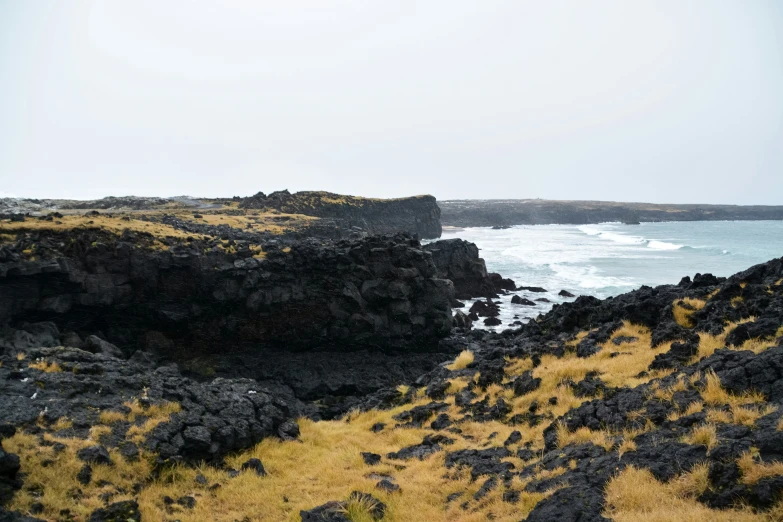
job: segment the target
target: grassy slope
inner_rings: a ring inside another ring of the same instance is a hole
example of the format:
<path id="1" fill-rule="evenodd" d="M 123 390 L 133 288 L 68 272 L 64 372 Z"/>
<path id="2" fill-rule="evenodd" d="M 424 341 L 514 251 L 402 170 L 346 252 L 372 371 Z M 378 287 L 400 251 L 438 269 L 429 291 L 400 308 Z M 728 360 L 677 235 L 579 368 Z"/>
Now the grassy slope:
<path id="1" fill-rule="evenodd" d="M 394 414 L 431 401 L 418 389 L 413 403 L 384 411 L 356 412 L 341 420 L 318 422 L 301 419 L 301 440 L 293 443 L 268 438 L 252 449 L 226 459 L 229 467 L 237 469 L 250 457 L 261 458 L 268 473 L 264 478 L 247 471 L 232 479 L 226 470 L 205 466 L 172 468 L 150 483 L 137 496 L 145 521 L 176 518 L 184 522 L 244 520 L 299 521 L 299 511 L 333 500 L 345 499 L 353 490 L 370 491 L 388 505 L 385 521 L 505 521 L 519 521 L 543 498 L 554 491 L 530 494 L 522 490 L 527 482 L 564 473 L 565 469 L 543 471 L 527 479 L 514 478 L 511 488 L 522 493 L 515 505 L 501 500 L 508 486 L 501 484 L 479 500 L 473 499 L 484 479 L 471 482 L 468 470 L 444 468 L 445 450 L 421 460 L 397 461 L 386 458 L 385 454 L 416 443 L 435 431 L 429 428 L 395 427 Z M 635 341 L 616 346 L 610 340 L 592 357 L 579 359 L 571 349 L 562 357 L 544 356 L 535 369 L 530 358 L 506 359 L 504 385 L 528 370 L 543 381 L 538 389 L 517 398 L 508 387 L 493 384 L 484 392 L 492 403 L 501 396 L 513 407 L 510 415 L 527 412 L 535 400 L 540 412 L 558 417 L 589 399 L 576 397 L 570 384 L 596 370 L 607 385 L 633 387 L 672 373 L 671 369 L 643 374 L 656 355 L 669 350 L 670 342 L 651 350 L 649 329 L 627 323 L 611 337 L 636 337 Z M 610 481 L 606 491 L 606 515 L 620 521 L 663 520 L 717 521 L 780 520 L 783 504 L 762 515 L 741 508 L 725 511 L 712 510 L 695 500 L 707 485 L 705 465 L 667 483 L 657 482 L 647 470 L 627 469 Z M 81 517 L 100 504 L 99 495 L 115 489 L 108 486 L 78 484 L 74 477 L 81 465 L 75 458 L 75 450 L 89 443 L 80 440 L 61 439 L 68 449 L 57 456 L 31 435 L 19 434 L 3 442 L 8 451 L 20 454 L 27 484 L 43 484 L 45 515 L 53 519 L 64 508 Z M 735 396 L 725 391 L 715 375 L 707 375 L 700 400 L 689 405 L 682 415 L 707 410 L 707 421 L 682 437 L 691 444 L 714 445 L 716 423 L 733 422 L 752 426 L 756 419 L 772 410 L 758 395 Z M 513 430 L 521 431 L 521 441 L 506 447 L 512 450 L 526 446 L 540 455 L 527 463 L 516 457 L 504 459 L 519 468 L 540 458 L 546 422 L 530 428 L 527 424 L 512 426 L 498 421 L 478 422 L 469 419 L 457 424 L 463 433 L 445 451 L 501 446 Z M 131 498 L 132 483 L 148 480 L 151 455 L 143 455 L 140 462 L 127 462 L 115 452 L 116 467 L 94 465 L 95 475 L 125 490 L 111 500 Z M 613 436 L 622 436 L 621 451 L 633 451 L 633 438 L 650 427 L 619 433 L 592 430 L 560 431 L 560 446 L 586 441 L 605 446 Z M 462 375 L 452 379 L 446 401 L 450 418 L 460 418 L 464 413 L 455 404 L 455 394 L 479 376 L 470 370 L 471 354 L 464 351 L 451 367 Z M 738 462 L 747 482 L 782 473 L 782 463 L 759 464 L 748 455 Z M 700 350 L 693 362 L 712 354 L 738 322 L 716 336 L 701 334 Z M 666 389 L 653 384 L 650 393 L 665 401 L 671 401 L 675 392 L 686 387 L 683 380 Z M 16 496 L 11 507 L 26 512 L 37 498 L 27 489 Z M 374 488 L 381 475 L 392 476 L 402 491 L 388 494 Z M 191 494 L 198 501 L 193 509 L 164 503 L 165 495 L 175 499 Z M 757 353 L 774 345 L 773 341 L 753 339 L 734 349 L 751 349 Z M 115 422 L 128 418 L 114 412 L 103 417 L 106 426 L 94 428 L 96 439 Z M 377 466 L 365 465 L 360 452 L 373 452 L 384 456 Z M 351 517 L 356 522 L 371 520 L 366 512 L 357 507 Z M 378 434 L 369 428 L 380 421 L 388 426 Z M 208 478 L 203 486 L 195 481 L 198 473 Z M 463 493 L 456 501 L 446 502 L 451 493 Z M 582 332 L 570 344 L 572 349 L 587 332 Z M 155 422 L 165 420 L 165 411 L 154 417 Z M 557 404 L 550 404 L 549 397 L 557 397 Z"/>

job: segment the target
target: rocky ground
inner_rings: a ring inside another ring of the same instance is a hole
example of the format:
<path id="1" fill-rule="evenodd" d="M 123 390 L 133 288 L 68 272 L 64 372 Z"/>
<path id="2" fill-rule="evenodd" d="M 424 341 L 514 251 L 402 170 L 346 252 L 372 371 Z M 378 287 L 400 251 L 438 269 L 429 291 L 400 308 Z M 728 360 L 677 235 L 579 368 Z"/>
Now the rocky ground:
<path id="1" fill-rule="evenodd" d="M 319 191 L 305 191 L 292 194 L 284 190 L 265 195 L 262 191 L 250 197 L 202 199 L 185 196 L 166 198 L 126 196 L 87 200 L 0 198 L 0 221 L 20 222 L 39 219 L 47 222 L 39 224 L 49 228 L 65 229 L 88 225 L 87 221 L 98 221 L 98 225 L 122 230 L 121 225 L 129 226 L 128 221 L 134 222 L 132 228 L 138 230 L 154 224 L 159 229 L 152 232 L 161 235 L 168 226 L 178 232 L 227 240 L 245 240 L 257 242 L 274 236 L 299 239 L 309 237 L 342 238 L 403 232 L 423 238 L 437 238 L 441 236 L 440 211 L 433 196 L 420 196 L 392 199 L 377 199 L 343 195 Z M 77 220 L 89 211 L 90 217 L 101 216 L 100 220 Z M 114 223 L 113 218 L 127 223 Z"/>
<path id="2" fill-rule="evenodd" d="M 154 247 L 155 235 L 131 238 L 94 231 L 41 234 L 26 230 L 0 246 L 0 312 L 6 325 L 0 337 L 0 486 L 0 520 L 165 520 L 418 521 L 781 520 L 783 509 L 783 258 L 724 279 L 701 274 L 672 285 L 641 289 L 604 301 L 581 296 L 518 328 L 496 333 L 471 329 L 471 319 L 457 308 L 461 296 L 488 298 L 516 288 L 515 283 L 487 273 L 473 246 L 458 240 L 433 243 L 423 248 L 410 236 L 374 237 L 344 241 L 307 240 L 261 245 L 267 256 L 256 258 L 248 245 L 235 240 L 232 250 L 206 248 L 208 238 L 173 238 L 167 248 Z M 293 331 L 265 337 L 252 325 L 257 313 L 270 313 Z M 270 297 L 265 309 L 251 307 L 259 290 Z M 327 310 L 324 329 L 309 326 Z M 312 313 L 295 315 L 300 306 L 312 306 Z"/>

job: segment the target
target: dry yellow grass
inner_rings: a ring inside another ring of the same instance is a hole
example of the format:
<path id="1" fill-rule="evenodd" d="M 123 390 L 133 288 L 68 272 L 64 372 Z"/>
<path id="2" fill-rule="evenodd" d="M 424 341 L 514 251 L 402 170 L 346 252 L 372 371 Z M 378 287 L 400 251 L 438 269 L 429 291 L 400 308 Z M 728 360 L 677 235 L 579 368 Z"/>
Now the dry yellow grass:
<path id="1" fill-rule="evenodd" d="M 701 299 L 687 298 L 675 300 L 672 306 L 674 320 L 681 326 L 688 328 L 694 327 L 690 317 L 694 312 L 703 309 L 707 302 Z"/>
<path id="2" fill-rule="evenodd" d="M 603 430 L 597 431 L 593 431 L 586 427 L 582 427 L 570 433 L 564 423 L 560 422 L 557 427 L 558 441 L 558 447 L 562 448 L 570 444 L 577 444 L 590 442 L 597 446 L 602 447 L 608 451 L 611 449 L 614 443 L 610 432 Z"/>
<path id="3" fill-rule="evenodd" d="M 61 453 L 55 453 L 50 446 L 41 446 L 37 436 L 19 432 L 12 437 L 3 440 L 4 449 L 20 456 L 22 470 L 25 474 L 25 484 L 40 484 L 43 488 L 43 496 L 39 499 L 28 489 L 21 489 L 14 497 L 10 507 L 27 513 L 32 503 L 41 502 L 44 507 L 43 513 L 35 516 L 49 520 L 61 520 L 60 510 L 67 509 L 79 520 L 87 520 L 89 513 L 105 505 L 99 497 L 100 493 L 115 492 L 114 488 L 106 486 L 102 487 L 96 486 L 99 481 L 107 481 L 128 492 L 132 491 L 133 485 L 141 477 L 149 477 L 153 468 L 146 457 L 134 462 L 125 461 L 116 450 L 110 450 L 113 466 L 92 463 L 93 472 L 91 485 L 85 486 L 77 482 L 76 475 L 84 464 L 75 455 L 79 449 L 94 444 L 94 441 L 71 438 L 59 438 L 46 435 L 47 441 L 63 443 L 66 447 Z M 116 494 L 112 501 L 131 499 L 132 494 Z M 48 460 L 54 462 L 44 467 L 43 462 Z M 74 494 L 78 491 L 82 491 L 80 497 Z"/>
<path id="4" fill-rule="evenodd" d="M 703 411 L 704 406 L 703 402 L 695 401 L 689 404 L 685 410 L 681 411 L 674 411 L 667 416 L 667 420 L 671 421 L 675 421 L 682 417 L 694 414 Z"/>
<path id="5" fill-rule="evenodd" d="M 741 406 L 743 405 L 734 404 L 731 409 L 733 423 L 744 425 L 749 427 L 753 427 L 758 419 L 776 411 L 777 407 L 773 405 L 766 405 L 762 408 Z"/>
<path id="6" fill-rule="evenodd" d="M 732 417 L 730 412 L 722 409 L 711 408 L 706 411 L 706 420 L 711 423 L 722 423 L 727 424 L 732 422 Z"/>
<path id="7" fill-rule="evenodd" d="M 745 453 L 736 461 L 741 471 L 741 479 L 743 483 L 750 485 L 757 483 L 760 479 L 783 475 L 783 463 L 777 461 L 767 462 L 760 462 L 755 459 L 753 455 L 753 450 Z"/>
<path id="8" fill-rule="evenodd" d="M 385 411 L 353 412 L 344 420 L 315 422 L 300 419 L 301 441 L 291 443 L 268 438 L 252 449 L 227 458 L 227 465 L 238 470 L 249 457 L 260 457 L 269 475 L 262 478 L 249 471 L 231 479 L 226 471 L 212 467 L 176 467 L 147 485 L 137 496 L 144 520 L 178 519 L 183 522 L 240 520 L 299 521 L 299 512 L 331 500 L 346 500 L 353 490 L 370 492 L 388 506 L 385 521 L 479 522 L 490 518 L 503 522 L 522 520 L 540 500 L 552 493 L 524 493 L 525 482 L 516 477 L 510 487 L 522 492 L 517 505 L 501 501 L 507 486 L 501 484 L 478 502 L 471 496 L 482 486 L 483 478 L 471 483 L 469 471 L 444 468 L 445 451 L 424 459 L 401 462 L 383 458 L 380 464 L 370 467 L 363 462 L 361 451 L 385 454 L 419 442 L 429 431 L 417 428 L 395 428 L 394 414 L 429 402 L 417 388 L 413 403 Z M 496 383 L 481 393 L 492 401 L 502 397 L 512 406 L 512 414 L 527 412 L 534 400 L 539 404 L 538 413 L 559 416 L 590 398 L 576 398 L 569 383 L 581 380 L 594 370 L 610 386 L 636 386 L 671 372 L 652 372 L 643 378 L 636 376 L 647 368 L 657 354 L 668 351 L 670 343 L 651 349 L 649 329 L 625 323 L 613 336 L 633 336 L 639 340 L 617 347 L 609 340 L 595 356 L 585 359 L 568 352 L 564 357 L 543 356 L 535 369 L 529 359 L 505 361 L 509 381 L 529 369 L 542 385 L 529 394 L 515 398 L 512 390 Z M 616 476 L 607 490 L 607 512 L 617 520 L 668 520 L 665 515 L 684 520 L 706 520 L 698 517 L 715 513 L 693 499 L 706 487 L 706 467 L 700 467 L 664 485 L 639 469 Z M 68 477 L 63 484 L 53 484 L 59 477 L 43 470 L 32 478 L 44 486 L 44 517 L 57 518 L 60 509 L 69 509 L 80 519 L 97 506 L 97 496 L 107 488 L 74 485 L 78 463 L 69 462 L 77 448 L 93 442 L 68 439 L 69 449 L 61 458 Z M 481 422 L 466 421 L 459 424 L 462 433 L 447 450 L 500 446 L 514 429 L 523 433 L 519 446 L 529 442 L 533 450 L 542 450 L 544 429 L 547 424 L 511 426 L 497 421 Z M 115 421 L 145 419 L 144 424 L 131 426 L 127 438 L 141 443 L 144 434 L 180 409 L 178 404 L 166 403 L 144 408 L 137 399 L 125 403 L 130 412 L 101 411 L 101 424 L 90 431 L 93 441 L 109 431 Z M 582 428 L 570 433 L 561 425 L 559 433 L 560 445 L 589 441 L 608 448 L 618 441 L 621 453 L 635 450 L 634 436 L 653 427 L 649 422 L 644 427 L 619 433 Z M 739 411 L 743 404 L 754 401 L 754 395 L 735 396 L 723 390 L 716 375 L 707 375 L 701 392 L 706 404 L 728 404 L 730 413 L 747 422 L 755 422 L 753 410 Z M 114 450 L 115 468 L 101 467 L 101 477 L 130 491 L 129 477 L 150 476 L 148 453 L 137 463 L 126 463 Z M 6 448 L 22 455 L 23 469 L 42 470 L 37 441 L 20 434 Z M 711 447 L 716 441 L 714 424 L 706 424 L 688 435 L 690 442 Z M 163 505 L 164 495 L 176 498 L 192 494 L 198 502 L 192 511 Z M 403 491 L 389 494 L 374 488 L 380 478 L 369 473 L 391 475 Z M 346 510 L 356 522 L 369 522 L 366 505 L 350 502 Z M 16 495 L 12 507 L 25 511 L 36 499 L 27 491 Z M 627 491 L 634 484 L 653 497 L 644 505 Z M 465 368 L 474 358 L 468 349 L 457 357 L 450 367 Z M 451 379 L 449 394 L 468 386 L 469 376 Z M 463 415 L 451 396 L 446 398 L 448 416 L 456 419 Z M 688 384 L 681 378 L 671 388 L 653 391 L 665 398 Z M 80 486 L 85 496 L 77 510 L 68 491 Z M 198 472 L 221 488 L 211 491 L 195 482 Z M 526 481 L 556 476 L 565 472 L 566 468 L 540 472 Z M 705 406 L 699 401 L 688 406 L 682 415 L 697 412 Z M 380 421 L 388 426 L 378 434 L 369 428 Z M 447 495 L 464 491 L 457 501 L 445 503 Z M 519 468 L 524 464 L 516 457 L 505 459 Z M 745 516 L 745 511 L 721 512 Z M 399 387 L 403 394 L 411 391 L 410 387 Z M 717 518 L 713 520 L 745 520 L 741 518 Z M 459 506 L 466 501 L 470 504 L 466 511 Z M 119 494 L 112 501 L 129 498 Z M 614 351 L 627 352 L 610 358 Z"/>
<path id="9" fill-rule="evenodd" d="M 691 433 L 683 437 L 683 442 L 694 445 L 701 445 L 706 447 L 708 451 L 709 451 L 718 444 L 718 439 L 715 425 L 708 423 L 694 428 Z"/>
<path id="10" fill-rule="evenodd" d="M 188 236 L 195 237 L 201 237 L 195 234 L 190 234 L 168 225 L 141 220 L 132 214 L 118 214 L 110 216 L 105 214 L 97 216 L 67 215 L 54 221 L 46 221 L 35 219 L 29 219 L 21 223 L 13 223 L 0 221 L 0 231 L 11 233 L 30 231 L 63 231 L 75 229 L 100 229 L 118 235 L 127 229 L 136 232 L 144 232 L 149 233 L 156 237 L 167 237 L 184 238 Z M 123 216 L 130 219 L 124 221 Z M 148 212 L 149 215 L 155 212 Z"/>
<path id="11" fill-rule="evenodd" d="M 211 482 L 220 482 L 223 486 L 213 493 L 201 495 L 194 510 L 177 513 L 177 518 L 185 522 L 206 520 L 233 521 L 248 516 L 253 520 L 274 521 L 299 521 L 299 512 L 331 500 L 346 500 L 353 490 L 370 492 L 388 506 L 384 521 L 434 521 L 480 522 L 490 516 L 499 521 L 515 521 L 527 514 L 546 494 L 522 493 L 519 504 L 514 505 L 501 501 L 505 486 L 500 485 L 479 502 L 471 499 L 484 481 L 471 482 L 467 470 L 444 470 L 444 451 L 421 461 L 415 459 L 401 463 L 383 458 L 379 465 L 368 467 L 361 458 L 362 450 L 383 454 L 420 442 L 427 431 L 415 428 L 395 428 L 372 434 L 370 427 L 378 421 L 394 425 L 392 415 L 427 401 L 422 401 L 390 410 L 351 414 L 347 420 L 314 422 L 300 419 L 301 443 L 266 439 L 250 451 L 227 459 L 228 465 L 238 469 L 247 458 L 261 458 L 268 474 L 265 478 L 250 472 L 241 473 L 238 478 L 228 479 L 223 471 L 208 468 L 180 470 L 181 478 L 175 483 L 156 482 L 143 491 L 139 500 L 143 518 L 153 520 L 164 519 L 165 511 L 161 498 L 164 494 L 174 497 L 183 494 L 183 484 L 192 484 L 196 472 L 202 472 Z M 392 475 L 402 489 L 399 493 L 385 493 L 374 488 L 378 480 L 371 473 Z M 447 507 L 445 499 L 449 494 L 462 491 L 466 493 Z M 449 451 L 468 447 L 468 443 L 458 438 Z M 467 423 L 460 428 L 470 428 L 466 433 L 481 435 L 470 427 L 482 423 Z M 458 506 L 469 499 L 472 508 L 464 511 Z M 518 490 L 524 485 L 516 478 L 512 487 Z M 360 507 L 356 511 L 361 521 L 365 510 Z"/>
<path id="12" fill-rule="evenodd" d="M 671 343 L 666 343 L 654 349 L 650 348 L 651 332 L 646 328 L 626 323 L 611 337 L 623 336 L 636 337 L 637 341 L 623 344 L 619 349 L 610 340 L 603 344 L 599 352 L 588 358 L 578 358 L 574 352 L 568 352 L 561 358 L 548 355 L 542 356 L 540 365 L 532 370 L 533 378 L 541 378 L 541 384 L 536 390 L 516 398 L 511 389 L 504 389 L 495 395 L 504 397 L 512 409 L 511 415 L 527 413 L 534 401 L 538 406 L 538 413 L 556 418 L 592 398 L 576 397 L 569 383 L 581 381 L 590 372 L 598 372 L 601 378 L 610 386 L 636 386 L 670 374 L 670 370 L 649 372 L 646 377 L 637 377 L 642 371 L 646 371 L 655 356 L 668 350 Z M 531 443 L 533 449 L 539 450 L 543 448 L 543 431 L 548 423 L 542 423 L 533 427 L 527 425 L 515 426 L 522 434 L 521 443 Z M 582 431 L 575 434 L 564 434 L 561 441 L 589 440 L 605 445 L 609 444 L 609 433 Z M 533 366 L 528 360 L 518 360 L 510 359 L 505 366 L 508 382 Z M 612 352 L 626 352 L 611 358 Z M 576 338 L 583 338 L 587 332 L 581 332 Z M 550 402 L 551 398 L 557 399 L 555 405 Z M 500 431 L 501 435 L 507 431 Z"/>
<path id="13" fill-rule="evenodd" d="M 46 373 L 58 373 L 63 371 L 62 367 L 56 362 L 51 363 L 47 361 L 43 360 L 38 360 L 28 365 L 29 368 L 37 369 Z"/>
<path id="14" fill-rule="evenodd" d="M 112 424 L 116 422 L 123 421 L 127 420 L 128 416 L 122 412 L 107 410 L 100 412 L 99 421 L 103 424 Z"/>
<path id="15" fill-rule="evenodd" d="M 761 403 L 766 400 L 763 395 L 755 391 L 751 391 L 741 394 L 733 394 L 724 389 L 720 383 L 720 379 L 714 371 L 710 370 L 704 376 L 705 384 L 700 392 L 702 397 L 707 405 L 723 405 L 736 406 L 753 403 Z"/>
<path id="16" fill-rule="evenodd" d="M 294 214 L 248 210 L 239 212 L 232 210 L 201 210 L 201 218 L 194 218 L 192 210 L 157 209 L 145 211 L 129 211 L 117 212 L 103 211 L 97 216 L 86 216 L 84 210 L 70 213 L 53 221 L 39 220 L 35 218 L 29 218 L 23 222 L 11 222 L 7 220 L 0 220 L 0 232 L 5 237 L 12 238 L 18 233 L 33 231 L 55 231 L 99 229 L 119 236 L 126 230 L 150 234 L 156 238 L 174 238 L 183 239 L 188 237 L 203 239 L 203 235 L 190 233 L 163 223 L 159 220 L 164 214 L 173 215 L 180 220 L 209 225 L 226 225 L 243 230 L 279 234 L 292 229 L 308 225 L 318 220 L 316 217 Z M 168 248 L 163 244 L 156 241 L 154 247 L 162 249 Z M 264 253 L 258 252 L 257 257 L 262 258 Z M 25 255 L 32 256 L 33 252 L 29 251 Z M 143 216 L 150 219 L 139 219 Z"/>
<path id="17" fill-rule="evenodd" d="M 175 214 L 178 218 L 196 223 L 212 225 L 225 225 L 244 230 L 250 230 L 254 232 L 269 232 L 275 234 L 282 233 L 295 227 L 304 226 L 316 222 L 319 218 L 298 214 L 291 214 L 250 210 L 243 210 L 239 214 L 231 212 L 206 210 L 200 213 L 202 218 L 193 218 L 192 213 L 182 212 Z"/>
<path id="18" fill-rule="evenodd" d="M 167 418 L 172 414 L 181 411 L 181 406 L 179 403 L 166 401 L 160 403 L 152 404 L 149 407 L 145 408 L 138 399 L 132 399 L 134 400 L 124 402 L 124 405 L 131 409 L 127 417 L 128 421 L 133 422 L 139 416 L 154 418 L 164 417 Z"/>
<path id="19" fill-rule="evenodd" d="M 463 350 L 455 359 L 453 363 L 446 367 L 452 371 L 464 369 L 474 361 L 474 355 L 472 351 L 468 350 Z"/>
<path id="20" fill-rule="evenodd" d="M 719 510 L 711 509 L 696 500 L 697 496 L 705 490 L 708 484 L 708 466 L 698 464 L 692 471 L 666 483 L 656 480 L 649 470 L 632 467 L 627 468 L 609 481 L 606 490 L 605 516 L 617 522 L 669 522 L 673 520 L 688 522 L 756 522 L 770 520 L 763 514 L 755 514 L 749 509 L 737 509 Z"/>
<path id="21" fill-rule="evenodd" d="M 586 331 L 581 331 L 576 334 L 573 339 L 568 340 L 565 344 L 569 347 L 575 348 L 591 331 L 585 330 Z"/>
<path id="22" fill-rule="evenodd" d="M 654 387 L 653 396 L 662 401 L 671 401 L 675 393 L 687 390 L 688 386 L 685 381 L 685 377 L 680 375 L 672 385 L 664 388 Z"/>
<path id="23" fill-rule="evenodd" d="M 73 425 L 72 421 L 66 417 L 61 417 L 52 425 L 52 429 L 56 431 L 67 429 L 70 429 Z"/>
<path id="24" fill-rule="evenodd" d="M 740 351 L 743 350 L 749 350 L 758 354 L 776 345 L 775 339 L 783 334 L 783 326 L 771 338 L 751 339 L 747 340 L 740 346 L 726 346 L 726 338 L 738 325 L 748 322 L 754 321 L 755 317 L 752 316 L 736 322 L 732 322 L 727 324 L 722 333 L 714 335 L 703 332 L 698 333 L 700 338 L 698 354 L 689 362 L 693 363 L 712 355 L 717 349 L 726 348 Z"/>

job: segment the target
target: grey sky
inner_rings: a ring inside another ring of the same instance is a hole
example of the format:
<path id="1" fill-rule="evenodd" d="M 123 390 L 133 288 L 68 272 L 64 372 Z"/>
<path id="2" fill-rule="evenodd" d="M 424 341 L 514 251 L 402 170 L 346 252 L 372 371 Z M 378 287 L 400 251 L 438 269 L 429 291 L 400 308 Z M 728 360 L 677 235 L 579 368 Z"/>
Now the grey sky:
<path id="1" fill-rule="evenodd" d="M 772 0 L 460 1 L 291 0 L 287 1 L 101 0 L 0 0 L 0 195 L 89 198 L 110 195 L 248 195 L 259 191 L 316 189 L 378 197 L 431 193 L 440 198 L 511 198 L 592 199 L 664 202 L 783 204 L 783 2 Z"/>

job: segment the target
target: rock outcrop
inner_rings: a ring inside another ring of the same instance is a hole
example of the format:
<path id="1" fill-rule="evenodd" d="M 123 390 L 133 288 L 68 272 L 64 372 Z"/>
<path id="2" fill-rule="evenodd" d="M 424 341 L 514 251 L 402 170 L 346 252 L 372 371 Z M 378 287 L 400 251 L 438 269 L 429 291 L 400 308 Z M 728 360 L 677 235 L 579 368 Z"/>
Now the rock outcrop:
<path id="1" fill-rule="evenodd" d="M 479 257 L 478 247 L 473 243 L 460 239 L 449 239 L 432 242 L 422 248 L 431 253 L 440 277 L 451 280 L 454 284 L 456 299 L 469 299 L 479 297 L 496 297 L 500 293 L 517 288 L 512 280 L 503 278 L 500 274 L 487 272 L 484 260 Z"/>
<path id="2" fill-rule="evenodd" d="M 227 352 L 240 345 L 304 351 L 323 350 L 349 351 L 358 349 L 410 351 L 426 351 L 451 331 L 453 284 L 439 277 L 430 253 L 421 249 L 418 241 L 406 235 L 372 237 L 360 240 L 331 242 L 311 239 L 292 243 L 285 247 L 272 240 L 265 245 L 265 258 L 254 257 L 245 244 L 234 243 L 236 253 L 204 248 L 198 241 L 183 242 L 163 251 L 139 246 L 131 232 L 119 237 L 108 234 L 74 231 L 63 234 L 28 234 L 13 245 L 0 247 L 0 323 L 54 321 L 62 332 L 74 331 L 84 337 L 101 331 L 103 339 L 120 347 L 128 355 L 141 348 L 162 355 L 201 355 Z M 41 257 L 34 259 L 23 255 L 23 249 L 34 242 Z"/>
<path id="3" fill-rule="evenodd" d="M 447 239 L 427 244 L 423 248 L 430 253 L 441 277 L 449 279 L 454 283 L 456 299 L 468 299 L 476 297 L 496 297 L 497 290 L 487 271 L 484 260 L 479 257 L 478 249 L 476 245 L 461 239 Z"/>
<path id="4" fill-rule="evenodd" d="M 302 403 L 277 389 L 269 389 L 250 379 L 216 379 L 204 384 L 182 377 L 175 365 L 156 367 L 71 348 L 58 347 L 28 350 L 22 357 L 0 355 L 0 430 L 34 428 L 61 437 L 92 438 L 91 428 L 103 424 L 112 428 L 94 441 L 96 446 L 84 448 L 77 456 L 88 464 L 112 464 L 107 448 L 118 448 L 123 457 L 137 456 L 140 448 L 165 460 L 219 461 L 228 453 L 248 448 L 268 436 L 295 440 L 299 431 L 294 419 L 302 413 Z M 135 441 L 133 426 L 140 426 L 150 419 L 161 421 Z M 14 472 L 13 466 L 0 464 L 0 475 Z"/>
<path id="5" fill-rule="evenodd" d="M 265 208 L 287 213 L 314 216 L 331 221 L 335 227 L 345 230 L 350 230 L 355 227 L 368 234 L 384 234 L 402 232 L 418 235 L 422 238 L 437 238 L 441 236 L 440 210 L 434 197 L 428 195 L 394 199 L 372 199 L 315 191 L 304 191 L 291 194 L 286 189 L 266 195 L 262 192 L 241 201 L 240 208 Z"/>

